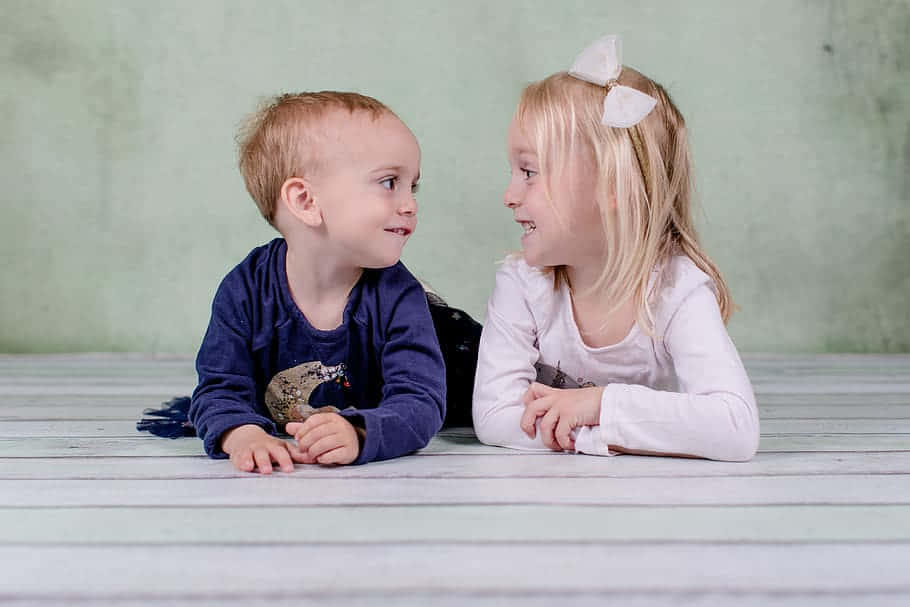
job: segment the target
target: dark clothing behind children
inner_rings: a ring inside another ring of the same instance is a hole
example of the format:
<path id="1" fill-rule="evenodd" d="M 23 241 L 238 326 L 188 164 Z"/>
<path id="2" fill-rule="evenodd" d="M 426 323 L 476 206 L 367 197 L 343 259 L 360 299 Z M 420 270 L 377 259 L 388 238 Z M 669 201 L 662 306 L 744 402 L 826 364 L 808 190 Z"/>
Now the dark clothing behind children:
<path id="1" fill-rule="evenodd" d="M 277 425 L 303 418 L 311 408 L 332 405 L 356 427 L 365 428 L 365 439 L 355 464 L 395 457 L 422 448 L 440 428 L 445 415 L 446 375 L 437 337 L 422 287 L 401 263 L 379 270 L 366 269 L 349 296 L 340 327 L 327 331 L 318 330 L 309 323 L 291 298 L 285 267 L 286 242 L 279 238 L 252 251 L 221 283 L 213 303 L 211 320 L 196 361 L 199 383 L 193 394 L 188 416 L 210 457 L 226 457 L 219 444 L 223 433 L 242 424 L 256 424 L 275 435 Z"/>

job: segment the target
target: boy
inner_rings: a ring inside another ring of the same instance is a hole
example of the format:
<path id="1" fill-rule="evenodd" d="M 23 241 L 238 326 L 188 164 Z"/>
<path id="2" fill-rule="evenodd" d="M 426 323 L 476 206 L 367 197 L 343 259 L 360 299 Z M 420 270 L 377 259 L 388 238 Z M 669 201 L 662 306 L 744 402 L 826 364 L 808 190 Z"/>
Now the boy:
<path id="1" fill-rule="evenodd" d="M 196 361 L 199 383 L 192 396 L 189 417 L 211 458 L 229 456 L 236 469 L 270 474 L 274 463 L 283 471 L 292 471 L 294 462 L 329 464 L 361 463 L 400 456 L 425 446 L 440 428 L 445 414 L 445 368 L 423 289 L 399 260 L 404 245 L 416 225 L 420 151 L 414 135 L 394 113 L 376 99 L 353 93 L 328 92 L 281 95 L 253 116 L 240 135 L 240 167 L 248 190 L 264 217 L 283 236 L 251 252 L 222 282 L 214 298 L 211 320 Z M 276 422 L 297 439 L 295 444 L 276 438 Z"/>

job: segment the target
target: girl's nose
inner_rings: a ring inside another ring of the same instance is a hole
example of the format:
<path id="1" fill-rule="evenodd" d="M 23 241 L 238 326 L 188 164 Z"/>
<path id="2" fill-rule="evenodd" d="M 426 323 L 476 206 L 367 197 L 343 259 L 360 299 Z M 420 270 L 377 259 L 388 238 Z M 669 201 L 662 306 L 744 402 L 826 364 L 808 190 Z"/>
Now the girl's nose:
<path id="1" fill-rule="evenodd" d="M 516 207 L 521 203 L 517 200 L 517 196 L 514 195 L 512 191 L 512 187 L 507 187 L 504 193 L 503 197 L 503 201 L 505 206 L 510 209 L 514 209 Z"/>

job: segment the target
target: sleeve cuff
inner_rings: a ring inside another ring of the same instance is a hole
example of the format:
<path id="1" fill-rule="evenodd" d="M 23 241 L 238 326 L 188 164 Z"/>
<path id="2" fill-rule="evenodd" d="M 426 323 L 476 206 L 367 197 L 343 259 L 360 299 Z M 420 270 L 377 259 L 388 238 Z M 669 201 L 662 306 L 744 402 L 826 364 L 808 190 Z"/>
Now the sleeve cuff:
<path id="1" fill-rule="evenodd" d="M 601 401 L 600 426 L 584 426 L 578 429 L 575 441 L 575 452 L 593 455 L 610 456 L 619 454 L 609 449 L 609 444 L 618 444 L 615 429 L 614 417 L 615 409 L 611 394 L 616 386 L 610 385 L 604 387 Z"/>

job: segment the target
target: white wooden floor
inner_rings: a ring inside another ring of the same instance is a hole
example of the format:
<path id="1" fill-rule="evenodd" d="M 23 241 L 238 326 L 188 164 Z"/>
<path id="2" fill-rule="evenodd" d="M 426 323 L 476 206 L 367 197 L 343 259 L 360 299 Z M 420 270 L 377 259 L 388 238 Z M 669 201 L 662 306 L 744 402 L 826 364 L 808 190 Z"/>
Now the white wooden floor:
<path id="1" fill-rule="evenodd" d="M 191 360 L 120 355 L 0 356 L 0 603 L 20 605 L 263 605 L 311 603 L 351 606 L 377 603 L 419 605 L 595 605 L 610 597 L 623 606 L 910 605 L 910 356 L 746 357 L 763 415 L 761 453 L 745 464 L 628 456 L 605 458 L 556 454 L 529 454 L 482 446 L 468 430 L 446 431 L 421 453 L 398 460 L 345 468 L 299 467 L 293 474 L 262 477 L 234 472 L 228 462 L 207 460 L 197 439 L 166 440 L 135 432 L 135 423 L 143 408 L 191 391 L 195 378 Z"/>

